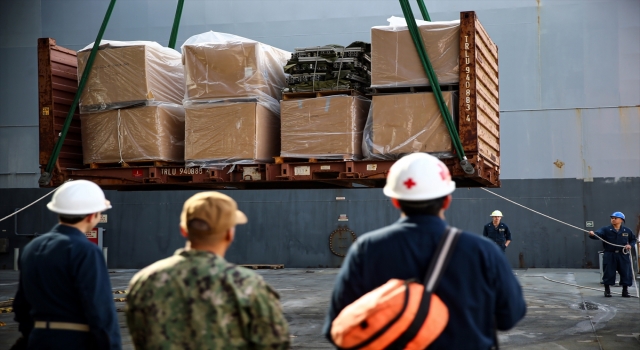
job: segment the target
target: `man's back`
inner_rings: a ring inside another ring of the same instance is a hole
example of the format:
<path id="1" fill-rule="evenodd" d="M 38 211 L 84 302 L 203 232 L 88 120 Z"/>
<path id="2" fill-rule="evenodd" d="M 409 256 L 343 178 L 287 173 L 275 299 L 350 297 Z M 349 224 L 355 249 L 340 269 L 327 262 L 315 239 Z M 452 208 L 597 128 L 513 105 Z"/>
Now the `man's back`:
<path id="1" fill-rule="evenodd" d="M 58 224 L 50 233 L 38 237 L 26 246 L 20 258 L 21 277 L 19 289 L 14 304 L 14 309 L 21 328 L 34 326 L 28 319 L 39 321 L 66 322 L 88 325 L 91 332 L 67 331 L 40 329 L 34 329 L 31 333 L 30 348 L 55 348 L 57 339 L 62 339 L 58 347 L 68 349 L 85 347 L 92 341 L 106 345 L 110 342 L 113 349 L 120 349 L 120 337 L 118 323 L 108 273 L 103 256 L 98 247 L 87 240 L 83 233 L 72 227 Z"/>
<path id="2" fill-rule="evenodd" d="M 493 343 L 494 329 L 510 329 L 525 315 L 526 308 L 521 289 L 503 254 L 494 243 L 475 235 L 463 233 L 458 241 L 451 259 L 435 292 L 449 308 L 450 318 L 446 329 L 433 344 L 431 348 L 472 349 L 489 349 Z M 351 249 L 336 282 L 324 334 L 330 331 L 329 324 L 343 308 L 363 295 L 385 283 L 391 278 L 408 279 L 423 279 L 432 256 L 446 226 L 444 221 L 435 216 L 414 216 L 403 218 L 391 226 L 369 233 L 358 240 Z"/>
<path id="3" fill-rule="evenodd" d="M 254 272 L 232 264 L 210 252 L 191 250 L 179 250 L 174 256 L 160 261 L 140 271 L 131 281 L 127 301 L 127 320 L 134 343 L 138 349 L 153 348 L 225 349 L 264 348 L 274 349 L 289 348 L 288 325 L 282 314 L 277 294 Z"/>

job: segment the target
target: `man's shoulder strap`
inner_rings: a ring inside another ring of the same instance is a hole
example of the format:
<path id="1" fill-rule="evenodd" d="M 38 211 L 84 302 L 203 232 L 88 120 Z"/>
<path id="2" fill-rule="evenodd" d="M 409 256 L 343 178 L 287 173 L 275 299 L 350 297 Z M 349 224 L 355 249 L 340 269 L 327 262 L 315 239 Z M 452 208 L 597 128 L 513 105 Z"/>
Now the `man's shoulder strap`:
<path id="1" fill-rule="evenodd" d="M 443 234 L 431 260 L 425 277 L 423 281 L 426 287 L 424 292 L 432 292 L 437 286 L 441 278 L 443 272 L 448 264 L 455 247 L 459 238 L 461 232 L 458 228 L 448 226 Z"/>

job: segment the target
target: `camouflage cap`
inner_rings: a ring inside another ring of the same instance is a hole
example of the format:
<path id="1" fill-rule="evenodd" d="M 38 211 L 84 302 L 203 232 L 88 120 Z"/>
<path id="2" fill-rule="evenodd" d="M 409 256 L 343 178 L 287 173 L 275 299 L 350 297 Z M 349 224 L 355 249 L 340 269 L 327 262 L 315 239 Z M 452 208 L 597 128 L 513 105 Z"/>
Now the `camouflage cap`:
<path id="1" fill-rule="evenodd" d="M 207 223 L 210 229 L 209 232 L 198 232 L 205 234 L 216 234 L 224 232 L 238 224 L 244 224 L 248 221 L 246 215 L 237 209 L 237 203 L 230 197 L 224 194 L 217 192 L 201 192 L 191 197 L 184 203 L 180 225 L 184 230 L 188 232 L 188 223 L 194 219 L 198 219 Z"/>

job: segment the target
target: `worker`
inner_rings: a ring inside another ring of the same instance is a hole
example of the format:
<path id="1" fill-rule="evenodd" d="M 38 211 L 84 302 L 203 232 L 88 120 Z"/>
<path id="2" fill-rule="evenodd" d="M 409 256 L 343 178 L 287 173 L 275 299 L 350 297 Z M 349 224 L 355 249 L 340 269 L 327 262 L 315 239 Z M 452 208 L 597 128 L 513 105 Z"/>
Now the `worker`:
<path id="1" fill-rule="evenodd" d="M 633 284 L 633 278 L 630 263 L 630 255 L 631 248 L 636 242 L 636 237 L 630 229 L 622 225 L 626 218 L 622 212 L 615 212 L 610 215 L 611 225 L 603 227 L 596 231 L 589 231 L 589 237 L 596 240 L 598 237 L 607 242 L 603 242 L 604 253 L 603 256 L 603 283 L 605 286 L 604 297 L 611 297 L 610 286 L 615 284 L 616 270 L 620 276 L 620 284 L 623 288 L 622 293 L 622 297 L 631 297 L 627 288 Z M 619 246 L 624 246 L 624 249 Z M 610 244 L 619 245 L 614 246 Z"/>
<path id="2" fill-rule="evenodd" d="M 186 247 L 177 251 L 173 256 L 155 263 L 138 272 L 130 282 L 127 298 L 126 319 L 134 345 L 138 349 L 289 349 L 290 337 L 288 323 L 283 315 L 278 295 L 257 273 L 226 261 L 224 256 L 234 239 L 236 225 L 247 223 L 247 217 L 237 207 L 237 203 L 229 196 L 216 192 L 201 192 L 188 199 L 184 204 L 180 219 L 180 232 L 187 240 Z"/>
<path id="3" fill-rule="evenodd" d="M 323 332 L 330 342 L 332 322 L 346 306 L 392 279 L 408 280 L 413 279 L 422 281 L 438 244 L 446 229 L 445 211 L 450 207 L 455 186 L 448 169 L 439 159 L 425 153 L 415 153 L 399 159 L 390 169 L 383 193 L 391 199 L 392 204 L 403 213 L 397 222 L 359 237 L 351 246 L 336 279 Z M 526 306 L 521 287 L 502 252 L 491 242 L 476 235 L 462 232 L 450 260 L 435 291 L 449 309 L 449 321 L 443 332 L 430 346 L 439 349 L 488 349 L 496 344 L 495 331 L 511 329 L 526 314 Z"/>
<path id="4" fill-rule="evenodd" d="M 112 207 L 97 184 L 84 180 L 75 180 L 64 184 L 57 189 L 47 207 L 51 211 L 58 214 L 59 223 L 49 232 L 36 238 L 26 245 L 19 259 L 20 275 L 18 290 L 14 300 L 13 307 L 22 337 L 14 346 L 15 349 L 121 349 L 121 338 L 109 275 L 103 254 L 99 247 L 88 240 L 85 234 L 99 223 L 102 212 Z"/>
<path id="5" fill-rule="evenodd" d="M 637 222 L 635 230 L 636 242 L 636 244 L 632 247 L 633 259 L 634 265 L 634 269 L 637 274 L 640 274 L 640 263 L 638 255 L 638 247 L 637 240 L 640 236 L 640 213 L 637 218 Z"/>
<path id="6" fill-rule="evenodd" d="M 503 252 L 506 252 L 506 248 L 507 248 L 511 241 L 511 233 L 507 225 L 501 222 L 502 216 L 503 218 L 502 212 L 498 210 L 495 210 L 491 213 L 492 221 L 484 226 L 483 232 L 483 236 L 488 238 L 493 241 L 501 248 Z"/>

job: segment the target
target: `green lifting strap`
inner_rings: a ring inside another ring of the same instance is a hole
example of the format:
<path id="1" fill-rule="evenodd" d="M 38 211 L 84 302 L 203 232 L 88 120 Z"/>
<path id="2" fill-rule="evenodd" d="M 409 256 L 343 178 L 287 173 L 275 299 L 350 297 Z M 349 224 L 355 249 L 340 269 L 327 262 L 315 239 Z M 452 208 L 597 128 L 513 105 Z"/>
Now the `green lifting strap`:
<path id="1" fill-rule="evenodd" d="M 424 20 L 430 22 L 431 22 L 431 20 L 428 12 L 423 0 L 417 0 L 418 4 L 419 7 Z"/>
<path id="2" fill-rule="evenodd" d="M 407 23 L 408 28 L 421 61 L 433 90 L 435 98 L 451 137 L 453 146 L 460 160 L 460 165 L 467 174 L 474 174 L 473 166 L 469 163 L 464 153 L 464 150 L 457 131 L 452 117 L 442 95 L 438 80 L 428 56 L 412 10 L 408 0 L 399 0 Z M 420 8 L 425 20 L 429 20 L 429 16 L 425 6 L 423 0 L 417 0 Z"/>
<path id="3" fill-rule="evenodd" d="M 177 41 L 177 35 L 181 18 L 182 10 L 183 10 L 184 0 L 178 0 L 178 3 L 171 33 L 168 47 L 175 49 L 176 39 Z"/>
<path id="4" fill-rule="evenodd" d="M 74 100 L 70 108 L 61 131 L 60 136 L 55 145 L 52 153 L 44 171 L 41 175 L 38 183 L 42 186 L 46 186 L 51 182 L 53 168 L 57 160 L 71 123 L 77 106 L 89 76 L 93 63 L 101 42 L 104 33 L 116 2 L 116 0 L 111 0 L 98 34 L 88 59 L 76 92 Z"/>

